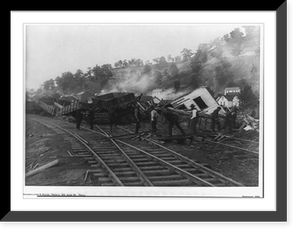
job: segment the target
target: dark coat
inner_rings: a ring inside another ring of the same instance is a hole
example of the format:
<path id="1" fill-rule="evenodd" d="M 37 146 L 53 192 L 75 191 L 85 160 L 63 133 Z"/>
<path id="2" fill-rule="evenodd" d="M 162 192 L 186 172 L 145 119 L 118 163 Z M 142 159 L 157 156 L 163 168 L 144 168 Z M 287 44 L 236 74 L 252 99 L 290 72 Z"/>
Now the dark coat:
<path id="1" fill-rule="evenodd" d="M 173 123 L 178 122 L 179 118 L 178 115 L 177 115 L 170 111 L 165 111 L 164 110 L 163 115 L 165 118 L 165 119 L 171 123 Z"/>
<path id="2" fill-rule="evenodd" d="M 90 110 L 88 114 L 89 121 L 90 120 L 94 120 L 94 112 L 95 114 L 94 110 Z"/>
<path id="3" fill-rule="evenodd" d="M 76 121 L 82 121 L 83 117 L 82 109 L 81 111 L 80 109 L 76 111 Z"/>
<path id="4" fill-rule="evenodd" d="M 211 118 L 215 119 L 218 118 L 218 114 L 220 110 L 221 109 L 215 109 L 211 115 Z"/>

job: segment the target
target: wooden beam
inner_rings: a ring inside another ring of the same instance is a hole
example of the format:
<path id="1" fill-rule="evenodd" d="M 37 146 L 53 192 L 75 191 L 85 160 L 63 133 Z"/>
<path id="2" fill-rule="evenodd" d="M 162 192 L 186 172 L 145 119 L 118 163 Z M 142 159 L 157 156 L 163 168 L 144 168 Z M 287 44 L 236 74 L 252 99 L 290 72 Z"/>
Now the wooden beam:
<path id="1" fill-rule="evenodd" d="M 55 165 L 58 164 L 59 161 L 57 159 L 44 165 L 26 173 L 26 177 L 36 174 L 42 171 Z"/>

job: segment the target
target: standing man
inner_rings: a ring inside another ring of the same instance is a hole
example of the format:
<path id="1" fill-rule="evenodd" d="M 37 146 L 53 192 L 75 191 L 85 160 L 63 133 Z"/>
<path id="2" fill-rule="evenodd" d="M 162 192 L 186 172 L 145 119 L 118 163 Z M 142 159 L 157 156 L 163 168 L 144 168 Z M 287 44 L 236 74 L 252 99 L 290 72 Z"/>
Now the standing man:
<path id="1" fill-rule="evenodd" d="M 110 133 L 112 137 L 112 130 L 113 132 L 112 128 L 114 124 L 116 127 L 117 120 L 117 116 L 114 108 L 112 108 L 108 110 L 109 121 L 110 129 Z"/>
<path id="2" fill-rule="evenodd" d="M 218 114 L 221 109 L 220 105 L 218 108 L 217 106 L 217 110 L 216 108 L 211 115 L 211 128 L 214 133 L 215 129 L 215 125 L 217 122 L 218 126 L 218 131 L 220 128 L 220 126 L 218 118 Z"/>
<path id="3" fill-rule="evenodd" d="M 83 113 L 81 109 L 78 109 L 76 112 L 76 129 L 80 129 L 80 126 L 83 119 Z"/>
<path id="4" fill-rule="evenodd" d="M 190 117 L 191 123 L 190 121 L 191 129 L 191 133 L 195 135 L 197 134 L 196 127 L 198 120 L 198 114 L 197 109 L 196 109 L 194 104 L 190 104 L 192 105 L 190 106 L 192 111 L 191 118 Z"/>
<path id="5" fill-rule="evenodd" d="M 175 123 L 175 125 L 179 130 L 182 134 L 182 135 L 186 135 L 184 131 L 181 127 L 179 123 L 179 119 L 178 115 L 170 111 L 164 109 L 160 109 L 158 112 L 159 114 L 162 113 L 162 114 L 168 122 L 168 126 L 169 136 L 172 136 L 172 129 L 174 125 Z"/>
<path id="6" fill-rule="evenodd" d="M 92 108 L 89 110 L 88 117 L 89 123 L 90 125 L 90 129 L 93 130 L 94 116 L 94 108 Z"/>
<path id="7" fill-rule="evenodd" d="M 135 134 L 137 134 L 140 127 L 140 122 L 141 116 L 140 109 L 138 103 L 137 103 L 134 110 L 134 116 L 136 123 Z"/>
<path id="8" fill-rule="evenodd" d="M 235 128 L 236 128 L 236 123 L 237 113 L 238 109 L 237 106 L 234 106 L 234 107 L 231 113 L 232 123 L 232 127 Z"/>
<path id="9" fill-rule="evenodd" d="M 154 106 L 151 106 L 150 108 L 151 110 L 151 114 L 150 112 L 151 116 L 151 120 L 152 132 L 155 133 L 156 133 L 157 129 L 157 120 L 158 114 L 156 110 L 155 111 Z"/>
<path id="10" fill-rule="evenodd" d="M 232 115 L 230 110 L 228 109 L 227 108 L 226 113 L 224 127 L 223 126 L 224 131 L 228 126 L 229 130 L 230 135 L 232 132 Z"/>

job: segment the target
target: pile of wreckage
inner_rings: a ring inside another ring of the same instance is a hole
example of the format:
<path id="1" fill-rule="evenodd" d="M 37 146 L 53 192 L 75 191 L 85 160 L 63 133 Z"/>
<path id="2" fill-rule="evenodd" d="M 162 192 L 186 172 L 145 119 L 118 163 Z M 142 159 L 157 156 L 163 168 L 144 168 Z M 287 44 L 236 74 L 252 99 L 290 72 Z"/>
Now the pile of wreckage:
<path id="1" fill-rule="evenodd" d="M 108 123 L 108 109 L 115 109 L 118 115 L 125 122 L 133 122 L 133 108 L 136 104 L 139 105 L 141 113 L 145 120 L 149 121 L 150 109 L 151 106 L 155 106 L 166 107 L 171 111 L 179 115 L 180 121 L 183 125 L 189 125 L 189 121 L 191 113 L 191 105 L 193 104 L 198 111 L 199 119 L 198 127 L 202 130 L 210 129 L 210 120 L 211 114 L 216 108 L 220 106 L 215 99 L 204 86 L 182 95 L 172 100 L 165 100 L 154 97 L 141 94 L 137 96 L 133 93 L 126 92 L 96 93 L 92 94 L 87 92 L 82 92 L 76 95 L 62 95 L 59 100 L 47 99 L 44 98 L 40 99 L 39 103 L 40 107 L 53 116 L 73 115 L 77 109 L 86 109 L 95 108 L 95 123 Z M 259 119 L 253 117 L 251 109 L 243 111 L 238 111 L 236 123 L 238 124 L 240 130 L 252 130 L 259 131 Z M 221 123 L 226 114 L 225 110 L 222 106 L 219 114 Z"/>
<path id="2" fill-rule="evenodd" d="M 242 112 L 239 112 L 237 116 L 237 123 L 241 124 L 240 125 L 239 130 L 240 132 L 242 129 L 246 131 L 253 130 L 259 132 L 259 119 L 256 119 L 250 115 L 252 114 L 250 113 L 254 112 L 250 109 L 248 109 Z"/>
<path id="3" fill-rule="evenodd" d="M 74 117 L 77 110 L 82 110 L 87 111 L 90 109 L 94 108 L 95 112 L 95 123 L 104 124 L 109 122 L 108 113 L 109 109 L 114 109 L 119 117 L 121 122 L 133 122 L 133 109 L 136 104 L 140 106 L 143 114 L 148 116 L 149 112 L 148 111 L 150 106 L 153 105 L 153 99 L 149 100 L 141 99 L 141 96 L 136 97 L 134 93 L 122 92 L 113 92 L 104 94 L 102 93 L 95 93 L 93 94 L 85 92 L 81 92 L 77 94 L 61 95 L 59 99 L 56 99 L 50 96 L 44 96 L 37 100 L 37 104 L 43 111 L 49 115 L 57 117 L 62 117 L 65 119 L 72 120 L 72 117 Z"/>
<path id="4" fill-rule="evenodd" d="M 187 93 L 177 98 L 172 101 L 168 102 L 173 107 L 168 107 L 167 109 L 176 113 L 180 116 L 181 121 L 180 122 L 184 125 L 189 125 L 189 121 L 191 113 L 190 108 L 192 103 L 198 111 L 199 120 L 198 127 L 202 130 L 210 130 L 211 114 L 218 106 L 222 107 L 219 113 L 221 125 L 223 125 L 225 117 L 226 109 L 218 104 L 214 97 L 210 94 L 208 90 L 204 86 L 197 89 Z M 236 123 L 238 127 L 238 131 L 244 130 L 247 131 L 251 130 L 259 132 L 259 119 L 257 113 L 253 115 L 253 109 L 248 109 L 244 111 L 240 110 L 237 112 L 237 116 Z"/>

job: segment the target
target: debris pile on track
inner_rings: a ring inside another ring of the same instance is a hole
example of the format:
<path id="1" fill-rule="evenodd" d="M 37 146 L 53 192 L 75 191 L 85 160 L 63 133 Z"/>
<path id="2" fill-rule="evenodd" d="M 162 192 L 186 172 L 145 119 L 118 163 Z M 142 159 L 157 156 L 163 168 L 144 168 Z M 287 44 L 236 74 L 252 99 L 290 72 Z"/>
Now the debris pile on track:
<path id="1" fill-rule="evenodd" d="M 247 110 L 238 113 L 236 122 L 239 123 L 239 130 L 243 130 L 242 129 L 247 131 L 251 130 L 255 130 L 255 131 L 259 132 L 259 119 L 255 119 L 255 118 L 251 116 L 252 111 L 251 109 L 247 109 Z"/>

